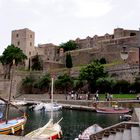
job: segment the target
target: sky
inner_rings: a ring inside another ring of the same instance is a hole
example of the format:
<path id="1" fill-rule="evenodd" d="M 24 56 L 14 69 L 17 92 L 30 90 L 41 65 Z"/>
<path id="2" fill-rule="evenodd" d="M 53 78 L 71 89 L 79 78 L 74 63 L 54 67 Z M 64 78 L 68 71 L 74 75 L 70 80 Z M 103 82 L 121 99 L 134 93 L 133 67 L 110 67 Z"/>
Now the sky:
<path id="1" fill-rule="evenodd" d="M 11 44 L 11 31 L 20 29 L 27 28 L 35 32 L 35 45 L 48 43 L 52 43 L 58 45 L 66 42 L 70 40 L 74 40 L 77 38 L 85 39 L 88 36 L 92 37 L 95 35 L 105 35 L 106 33 L 113 34 L 114 28 L 118 28 L 131 29 L 138 30 L 140 26 L 140 0 L 0 0 L 0 26 L 1 24 L 0 31 L 0 55 L 7 46 Z"/>

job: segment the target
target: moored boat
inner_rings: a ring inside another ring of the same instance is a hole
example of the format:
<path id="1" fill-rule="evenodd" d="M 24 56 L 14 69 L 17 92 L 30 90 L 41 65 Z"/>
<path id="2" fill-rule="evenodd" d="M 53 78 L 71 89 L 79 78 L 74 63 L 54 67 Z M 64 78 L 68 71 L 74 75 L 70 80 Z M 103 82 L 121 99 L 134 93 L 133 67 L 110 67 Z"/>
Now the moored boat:
<path id="1" fill-rule="evenodd" d="M 46 140 L 44 139 L 49 140 L 54 140 L 60 138 L 61 138 L 62 133 L 61 126 L 60 127 L 59 122 L 63 119 L 61 118 L 57 123 L 53 123 L 53 107 L 51 104 L 51 117 L 47 124 L 42 127 L 35 130 L 29 133 L 24 137 L 27 137 L 33 139 L 38 139 L 42 140 L 40 139 Z M 52 82 L 51 87 L 52 85 L 51 90 L 51 98 L 52 96 L 51 101 L 52 105 L 53 103 L 53 79 L 52 77 Z"/>
<path id="2" fill-rule="evenodd" d="M 120 116 L 120 120 L 125 121 L 130 121 L 132 119 L 132 115 L 126 114 L 122 114 L 124 115 Z"/>
<path id="3" fill-rule="evenodd" d="M 53 111 L 57 111 L 62 109 L 62 105 L 60 105 L 56 103 L 46 103 L 40 102 L 42 103 L 39 103 L 30 107 L 32 109 L 35 111 L 43 110 L 46 111 L 51 111 L 53 108 Z"/>
<path id="4" fill-rule="evenodd" d="M 97 106 L 96 111 L 96 112 L 101 113 L 114 114 L 120 114 L 129 113 L 131 110 L 127 108 L 98 108 Z"/>
<path id="5" fill-rule="evenodd" d="M 103 128 L 98 125 L 99 124 L 95 124 L 91 126 L 84 130 L 82 134 L 79 134 L 78 138 L 76 139 L 79 140 L 90 140 L 90 135 L 91 135 L 98 132 L 102 130 Z"/>
<path id="6" fill-rule="evenodd" d="M 15 100 L 11 102 L 13 105 L 22 106 L 28 104 L 26 103 L 28 102 L 24 101 Z"/>
<path id="7" fill-rule="evenodd" d="M 48 123 L 42 127 L 35 130 L 29 133 L 24 137 L 26 137 L 34 139 L 41 139 L 54 140 L 60 138 L 61 138 L 62 134 L 61 125 L 60 127 L 59 123 L 61 120 L 56 123 L 53 123 L 53 121 L 51 118 Z"/>
<path id="8" fill-rule="evenodd" d="M 27 117 L 25 113 L 21 110 L 18 110 L 24 114 L 23 116 L 17 118 L 9 119 L 9 115 L 10 105 L 18 109 L 18 107 L 12 104 L 11 103 L 11 97 L 12 85 L 13 75 L 13 71 L 12 71 L 10 84 L 10 88 L 8 100 L 6 100 L 0 97 L 0 101 L 1 100 L 6 103 L 5 117 L 3 121 L 3 117 L 0 123 L 0 134 L 7 134 L 5 135 L 10 134 L 16 134 L 14 133 L 20 130 L 24 130 L 24 127 L 27 120 Z M 14 59 L 13 61 L 13 65 L 15 63 Z"/>
<path id="9" fill-rule="evenodd" d="M 24 116 L 23 116 L 19 118 L 15 118 L 7 121 L 7 124 L 6 121 L 1 121 L 0 124 L 0 134 L 7 134 L 5 135 L 12 134 L 16 134 L 14 133 L 20 130 L 24 130 L 25 122 L 26 124 L 27 118 L 25 114 Z"/>

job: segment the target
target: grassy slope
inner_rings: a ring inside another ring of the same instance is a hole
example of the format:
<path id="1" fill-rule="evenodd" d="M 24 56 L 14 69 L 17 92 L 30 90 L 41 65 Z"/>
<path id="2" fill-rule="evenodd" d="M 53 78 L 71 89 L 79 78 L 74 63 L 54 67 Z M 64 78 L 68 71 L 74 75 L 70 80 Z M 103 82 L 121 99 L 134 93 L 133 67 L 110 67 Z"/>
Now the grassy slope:
<path id="1" fill-rule="evenodd" d="M 138 95 L 134 94 L 113 94 L 113 98 L 118 99 L 116 98 L 123 99 L 136 99 L 136 96 Z M 99 97 L 100 95 L 100 99 L 105 99 L 105 94 L 100 94 Z"/>

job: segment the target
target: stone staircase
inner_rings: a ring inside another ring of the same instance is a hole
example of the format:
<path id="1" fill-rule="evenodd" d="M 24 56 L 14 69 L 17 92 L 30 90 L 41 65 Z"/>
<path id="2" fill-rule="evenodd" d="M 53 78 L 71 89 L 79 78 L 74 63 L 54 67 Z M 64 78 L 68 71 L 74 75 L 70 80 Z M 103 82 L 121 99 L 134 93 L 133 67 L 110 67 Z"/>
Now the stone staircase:
<path id="1" fill-rule="evenodd" d="M 90 140 L 140 140 L 140 130 L 139 123 L 137 122 L 123 122 L 119 123 L 110 127 L 108 127 L 99 132 L 96 133 L 90 136 Z"/>

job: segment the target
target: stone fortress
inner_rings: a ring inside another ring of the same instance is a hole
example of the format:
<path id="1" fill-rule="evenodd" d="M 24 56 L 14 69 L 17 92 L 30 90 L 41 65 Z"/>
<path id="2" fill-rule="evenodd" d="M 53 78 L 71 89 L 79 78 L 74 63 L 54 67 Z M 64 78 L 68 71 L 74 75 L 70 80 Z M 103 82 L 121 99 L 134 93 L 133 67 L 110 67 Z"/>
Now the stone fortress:
<path id="1" fill-rule="evenodd" d="M 122 79 L 129 80 L 130 82 L 134 80 L 139 71 L 138 67 L 139 61 L 139 55 L 140 37 L 139 30 L 125 30 L 121 28 L 117 28 L 116 30 L 115 28 L 113 34 L 106 34 L 103 36 L 98 36 L 96 35 L 92 37 L 88 37 L 84 39 L 79 39 L 78 37 L 75 41 L 77 44 L 77 49 L 72 51 L 70 51 L 72 57 L 73 65 L 74 66 L 71 71 L 71 76 L 77 76 L 79 73 L 79 68 L 81 67 L 75 67 L 78 66 L 85 65 L 90 63 L 94 60 L 96 59 L 105 58 L 107 62 L 108 63 L 116 61 L 121 61 L 124 63 L 120 64 L 111 66 L 105 69 L 110 72 L 113 76 L 115 78 L 119 80 Z M 25 28 L 26 29 L 14 30 L 12 31 L 11 44 L 13 44 L 17 47 L 21 48 L 28 58 L 25 64 L 26 68 L 28 68 L 30 60 L 38 53 L 39 57 L 43 60 L 43 72 L 37 72 L 31 73 L 37 76 L 40 76 L 40 74 L 44 74 L 49 71 L 50 73 L 50 70 L 54 70 L 56 71 L 51 71 L 54 75 L 64 74 L 64 69 L 57 69 L 60 68 L 64 68 L 65 66 L 65 55 L 66 53 L 61 48 L 59 51 L 59 46 L 52 44 L 53 43 L 47 44 L 40 44 L 37 46 L 35 46 L 35 33 L 29 29 Z M 12 96 L 17 96 L 22 94 L 20 88 L 22 79 L 31 74 L 30 72 L 22 71 L 17 71 L 15 70 L 13 79 L 12 92 Z M 8 95 L 9 91 L 10 83 L 11 82 L 7 79 L 2 79 L 2 74 L 1 72 L 0 87 L 0 93 L 2 93 L 6 96 Z M 125 64 L 120 56 L 120 53 L 124 48 L 128 53 L 128 59 L 127 59 Z M 134 67 L 136 66 L 137 68 Z"/>
<path id="2" fill-rule="evenodd" d="M 77 38 L 75 41 L 77 45 L 77 49 L 72 51 L 70 51 L 72 57 L 73 65 L 73 66 L 77 66 L 84 65 L 90 63 L 94 60 L 96 59 L 105 58 L 107 62 L 108 63 L 121 60 L 123 59 L 120 56 L 120 52 L 125 48 L 128 53 L 129 58 L 125 61 L 129 64 L 138 64 L 139 60 L 138 50 L 139 40 L 139 30 L 126 30 L 122 28 L 115 28 L 113 34 L 109 34 L 107 33 L 103 36 L 94 35 L 93 37 L 88 37 L 84 39 Z M 13 44 L 23 50 L 23 52 L 27 55 L 28 59 L 26 62 L 26 67 L 28 67 L 29 63 L 29 59 L 30 59 L 37 54 L 40 56 L 43 61 L 43 70 L 46 71 L 51 68 L 57 68 L 64 67 L 65 65 L 65 52 L 61 49 L 58 48 L 60 47 L 51 43 L 47 44 L 40 44 L 37 46 L 35 46 L 35 33 L 29 29 L 25 28 L 25 29 L 14 30 L 12 31 L 12 35 L 11 44 Z"/>

